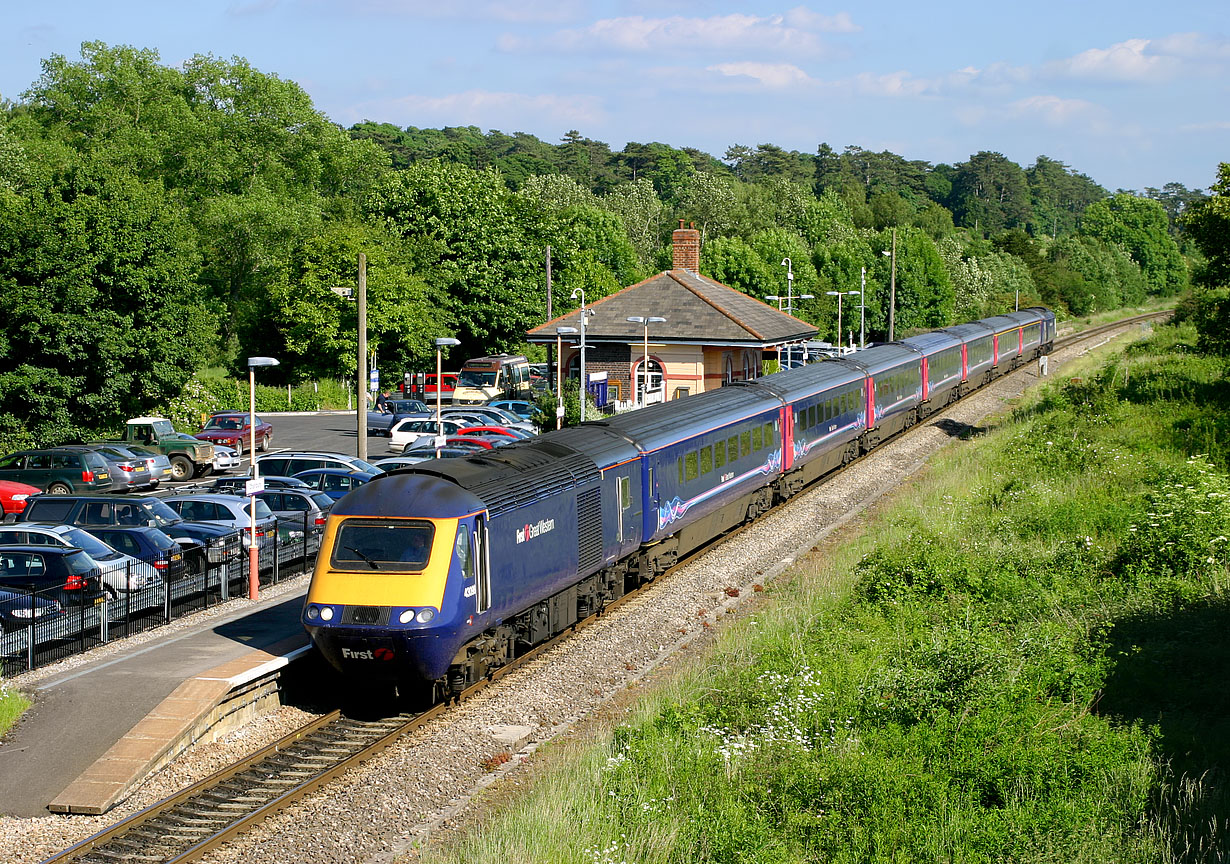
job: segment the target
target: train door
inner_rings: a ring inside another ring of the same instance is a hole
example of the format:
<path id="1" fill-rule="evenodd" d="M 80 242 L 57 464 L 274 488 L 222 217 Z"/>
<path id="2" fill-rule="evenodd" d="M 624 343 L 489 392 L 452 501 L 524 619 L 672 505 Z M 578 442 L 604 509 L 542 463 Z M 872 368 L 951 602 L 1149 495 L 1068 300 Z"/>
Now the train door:
<path id="1" fill-rule="evenodd" d="M 616 477 L 617 511 L 617 539 L 621 545 L 630 535 L 632 527 L 631 523 L 632 513 L 631 477 L 627 475 L 621 475 Z"/>
<path id="2" fill-rule="evenodd" d="M 481 614 L 491 607 L 491 590 L 489 541 L 486 518 L 480 514 L 476 519 L 474 537 L 474 565 L 476 572 L 476 612 Z"/>
<path id="3" fill-rule="evenodd" d="M 922 388 L 921 393 L 921 397 L 922 401 L 928 401 L 930 389 L 929 386 L 929 369 L 928 358 L 925 356 L 921 358 L 920 364 L 921 384 Z"/>
<path id="4" fill-rule="evenodd" d="M 794 425 L 793 421 L 794 413 L 789 404 L 779 413 L 779 421 L 782 432 L 781 436 L 782 442 L 782 465 L 783 471 L 788 471 L 793 467 L 794 451 Z"/>

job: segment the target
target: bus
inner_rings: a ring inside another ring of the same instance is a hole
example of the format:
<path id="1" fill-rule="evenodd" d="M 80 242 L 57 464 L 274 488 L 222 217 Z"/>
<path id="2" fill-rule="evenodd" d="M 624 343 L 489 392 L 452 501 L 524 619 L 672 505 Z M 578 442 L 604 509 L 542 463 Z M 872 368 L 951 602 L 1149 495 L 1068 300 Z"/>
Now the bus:
<path id="1" fill-rule="evenodd" d="M 501 354 L 468 360 L 461 368 L 452 399 L 454 405 L 481 404 L 497 398 L 516 399 L 526 399 L 531 397 L 530 378 L 530 364 L 525 356 Z"/>

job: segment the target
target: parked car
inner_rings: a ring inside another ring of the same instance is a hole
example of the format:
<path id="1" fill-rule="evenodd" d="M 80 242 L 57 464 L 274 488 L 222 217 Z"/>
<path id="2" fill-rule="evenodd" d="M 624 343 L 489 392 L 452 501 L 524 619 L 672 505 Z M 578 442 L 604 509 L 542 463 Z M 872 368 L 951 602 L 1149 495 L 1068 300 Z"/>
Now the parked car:
<path id="1" fill-rule="evenodd" d="M 370 410 L 367 414 L 367 430 L 369 434 L 387 435 L 390 427 L 400 419 L 413 416 L 427 416 L 430 412 L 429 407 L 422 401 L 415 399 L 391 399 L 385 402 L 386 410 L 382 411 Z"/>
<path id="2" fill-rule="evenodd" d="M 27 499 L 33 495 L 38 494 L 40 490 L 36 487 L 23 483 L 7 480 L 0 480 L 0 507 L 4 516 L 20 514 L 25 508 Z"/>
<path id="3" fill-rule="evenodd" d="M 153 490 L 158 481 L 150 476 L 148 464 L 144 458 L 135 457 L 115 447 L 98 444 L 96 445 L 64 445 L 62 449 L 80 452 L 93 452 L 101 455 L 106 462 L 111 478 L 111 491 L 122 492 Z"/>
<path id="4" fill-rule="evenodd" d="M 303 471 L 319 468 L 336 467 L 379 473 L 379 469 L 364 460 L 338 453 L 314 451 L 283 451 L 278 453 L 261 456 L 256 459 L 261 476 L 293 476 Z"/>
<path id="5" fill-rule="evenodd" d="M 67 494 L 75 492 L 108 492 L 112 485 L 111 476 L 105 459 L 97 453 L 59 448 L 21 450 L 0 459 L 0 479 L 28 484 L 51 494 Z"/>
<path id="6" fill-rule="evenodd" d="M 532 436 L 522 430 L 503 426 L 481 425 L 483 426 L 469 426 L 458 430 L 457 435 L 462 437 L 469 436 L 502 436 L 516 440 L 521 440 Z"/>
<path id="7" fill-rule="evenodd" d="M 489 402 L 487 407 L 495 408 L 514 415 L 519 418 L 522 422 L 531 422 L 533 416 L 536 409 L 534 403 L 523 400 L 506 400 L 502 399 Z"/>
<path id="8" fill-rule="evenodd" d="M 217 493 L 246 496 L 246 485 L 250 478 L 244 476 L 219 478 L 208 487 L 209 491 Z M 265 488 L 307 488 L 307 484 L 297 478 L 282 476 L 266 476 L 262 474 L 260 478 L 264 484 Z"/>
<path id="9" fill-rule="evenodd" d="M 154 482 L 152 488 L 173 479 L 173 469 L 169 457 L 156 449 L 132 444 L 107 444 L 105 446 L 136 459 L 143 459 L 146 463 L 150 477 Z"/>
<path id="10" fill-rule="evenodd" d="M 221 525 L 187 522 L 158 498 L 146 497 L 120 499 L 97 496 L 55 496 L 39 495 L 29 500 L 20 520 L 73 524 L 96 533 L 93 529 L 110 526 L 145 526 L 157 528 L 184 547 L 189 569 L 195 570 L 206 565 L 226 564 L 240 557 L 239 532 Z M 198 549 L 202 555 L 193 554 Z"/>
<path id="11" fill-rule="evenodd" d="M 334 500 L 324 493 L 311 489 L 278 488 L 259 492 L 257 497 L 266 504 L 278 519 L 279 538 L 283 542 L 304 542 L 307 554 L 319 547 L 321 537 Z"/>
<path id="12" fill-rule="evenodd" d="M 242 458 L 237 450 L 224 445 L 215 445 L 214 450 L 213 471 L 217 473 L 225 473 L 233 469 L 240 467 L 242 463 Z"/>
<path id="13" fill-rule="evenodd" d="M 398 467 L 407 467 L 429 460 L 437 458 L 453 458 L 479 455 L 483 450 L 448 446 L 438 450 L 430 447 L 420 447 L 406 451 L 403 455 L 387 461 L 394 461 L 398 463 Z"/>
<path id="14" fill-rule="evenodd" d="M 203 522 L 223 525 L 241 532 L 243 546 L 251 546 L 251 522 L 250 499 L 236 495 L 217 493 L 197 493 L 164 498 L 163 502 L 187 522 L 199 523 Z M 262 500 L 257 499 L 255 503 L 256 511 L 256 540 L 259 545 L 276 536 L 277 519 Z"/>
<path id="15" fill-rule="evenodd" d="M 455 413 L 463 413 L 473 417 L 482 418 L 482 423 L 469 425 L 497 425 L 520 429 L 530 434 L 535 434 L 537 430 L 533 423 L 523 420 L 517 415 L 489 405 L 470 405 L 441 412 L 445 416 L 451 417 Z"/>
<path id="16" fill-rule="evenodd" d="M 355 471 L 348 471 L 344 469 L 326 468 L 300 472 L 295 478 L 302 480 L 310 487 L 324 493 L 334 500 L 338 500 L 352 489 L 364 484 L 377 477 L 378 473 Z"/>
<path id="17" fill-rule="evenodd" d="M 220 411 L 211 415 L 200 430 L 192 437 L 232 448 L 241 454 L 251 449 L 252 428 L 249 424 L 249 414 L 241 411 Z M 257 416 L 255 433 L 257 452 L 264 452 L 269 449 L 274 430 L 271 424 Z"/>
<path id="18" fill-rule="evenodd" d="M 30 592 L 0 589 L 0 631 L 10 632 L 28 627 L 32 622 L 36 623 L 55 619 L 66 614 L 63 606 L 59 601 L 40 596 L 36 592 L 32 598 Z"/>
<path id="19" fill-rule="evenodd" d="M 194 552 L 191 561 L 185 559 L 184 546 L 172 539 L 163 530 L 147 526 L 91 526 L 89 533 L 102 542 L 122 553 L 152 566 L 162 580 L 169 582 L 182 578 L 190 565 L 195 571 L 204 566 L 202 551 L 198 543 L 193 545 Z"/>
<path id="20" fill-rule="evenodd" d="M 0 546 L 0 589 L 36 592 L 48 599 L 58 601 L 63 605 L 96 603 L 104 599 L 105 595 L 100 583 L 97 564 L 81 549 L 44 546 Z"/>
<path id="21" fill-rule="evenodd" d="M 437 433 L 436 419 L 433 417 L 428 419 L 419 419 L 411 418 L 398 422 L 390 431 L 389 452 L 399 453 L 423 439 L 430 439 L 435 437 Z M 445 436 L 456 434 L 457 430 L 467 425 L 461 421 L 443 418 L 439 426 Z"/>
<path id="22" fill-rule="evenodd" d="M 97 563 L 104 588 L 112 596 L 162 583 L 163 576 L 151 563 L 120 551 L 83 529 L 71 525 L 35 523 L 0 525 L 0 545 L 41 545 L 81 549 Z"/>

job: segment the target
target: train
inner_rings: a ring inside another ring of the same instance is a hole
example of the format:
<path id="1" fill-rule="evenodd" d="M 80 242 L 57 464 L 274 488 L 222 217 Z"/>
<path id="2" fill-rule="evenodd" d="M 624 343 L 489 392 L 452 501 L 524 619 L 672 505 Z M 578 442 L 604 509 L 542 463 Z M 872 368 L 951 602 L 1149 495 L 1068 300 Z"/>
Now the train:
<path id="1" fill-rule="evenodd" d="M 523 653 L 661 574 L 689 552 L 758 515 L 970 392 L 1052 350 L 1056 315 L 1044 307 L 1032 307 L 871 347 L 851 354 L 559 430 L 469 457 L 433 460 L 390 472 L 345 495 L 330 513 L 301 617 L 312 642 L 329 663 L 348 676 L 386 681 L 430 699 L 450 698 Z"/>

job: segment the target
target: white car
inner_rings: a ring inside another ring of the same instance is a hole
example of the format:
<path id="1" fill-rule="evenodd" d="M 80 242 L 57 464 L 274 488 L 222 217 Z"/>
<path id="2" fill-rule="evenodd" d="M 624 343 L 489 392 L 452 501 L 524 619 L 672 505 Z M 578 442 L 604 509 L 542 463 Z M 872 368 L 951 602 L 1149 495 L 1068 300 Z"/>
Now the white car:
<path id="1" fill-rule="evenodd" d="M 406 449 L 423 440 L 434 438 L 437 434 L 436 419 L 407 418 L 397 422 L 389 429 L 389 452 L 400 454 Z M 441 422 L 442 434 L 446 436 L 455 434 L 458 430 L 470 426 L 469 422 L 442 418 Z"/>
<path id="2" fill-rule="evenodd" d="M 73 526 L 20 522 L 0 525 L 0 544 L 43 545 L 80 548 L 98 565 L 101 580 L 108 593 L 112 595 L 162 584 L 163 578 L 153 565 L 118 551 L 83 529 Z"/>
<path id="3" fill-rule="evenodd" d="M 214 451 L 213 470 L 217 473 L 224 473 L 232 469 L 240 467 L 242 459 L 239 453 L 232 447 L 215 444 Z"/>

